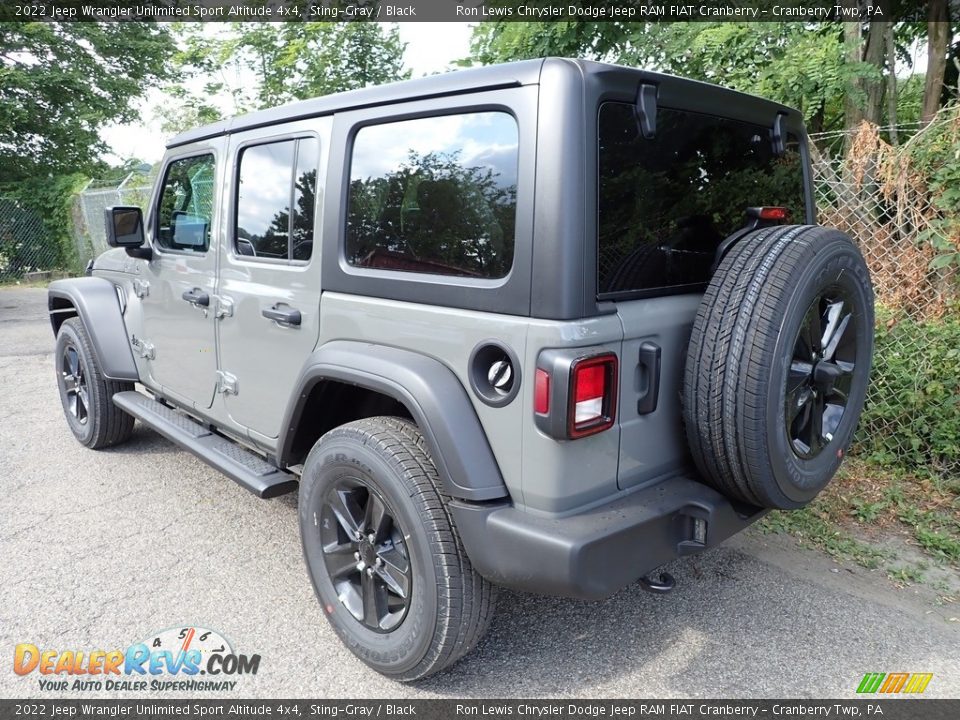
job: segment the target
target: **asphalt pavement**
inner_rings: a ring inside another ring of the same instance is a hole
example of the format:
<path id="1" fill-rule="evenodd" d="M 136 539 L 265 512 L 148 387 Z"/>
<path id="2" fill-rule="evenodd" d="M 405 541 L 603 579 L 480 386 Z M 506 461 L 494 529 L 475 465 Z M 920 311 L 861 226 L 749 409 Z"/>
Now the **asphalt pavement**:
<path id="1" fill-rule="evenodd" d="M 926 696 L 960 698 L 960 606 L 936 604 L 935 593 L 922 588 L 896 589 L 882 572 L 840 565 L 815 551 L 797 547 L 792 539 L 751 530 L 705 555 L 676 562 L 668 568 L 679 584 L 672 594 L 654 597 L 634 585 L 605 601 L 592 603 L 503 592 L 490 632 L 475 651 L 452 668 L 416 685 L 399 685 L 369 670 L 339 643 L 316 601 L 300 556 L 295 495 L 261 501 L 142 425 L 124 446 L 95 453 L 76 443 L 62 416 L 54 379 L 52 334 L 47 320 L 44 289 L 0 289 L 0 697 L 77 697 L 79 693 L 41 691 L 37 672 L 21 677 L 13 672 L 14 647 L 21 642 L 59 651 L 125 648 L 165 628 L 195 626 L 218 630 L 238 652 L 262 656 L 257 675 L 238 677 L 235 697 L 385 698 L 390 697 L 819 697 L 850 698 L 866 672 L 933 672 Z M 80 697 L 123 697 L 105 691 L 81 693 Z"/>

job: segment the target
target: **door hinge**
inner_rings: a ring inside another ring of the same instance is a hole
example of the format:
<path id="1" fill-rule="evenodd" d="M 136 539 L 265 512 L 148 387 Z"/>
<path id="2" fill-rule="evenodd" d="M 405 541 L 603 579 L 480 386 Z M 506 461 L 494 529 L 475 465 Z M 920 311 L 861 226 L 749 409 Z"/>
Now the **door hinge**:
<path id="1" fill-rule="evenodd" d="M 131 345 L 141 357 L 147 360 L 154 360 L 156 355 L 155 352 L 155 346 L 151 343 L 143 340 L 132 334 L 131 339 Z"/>
<path id="2" fill-rule="evenodd" d="M 138 279 L 133 279 L 133 286 L 134 292 L 138 298 L 142 299 L 150 294 L 150 282 Z"/>
<path id="3" fill-rule="evenodd" d="M 222 319 L 226 317 L 232 317 L 234 312 L 234 302 L 231 297 L 223 296 L 217 296 L 217 305 L 215 315 L 216 319 Z"/>
<path id="4" fill-rule="evenodd" d="M 238 381 L 236 376 L 224 371 L 217 371 L 218 383 L 218 391 L 226 395 L 229 394 L 238 395 Z"/>

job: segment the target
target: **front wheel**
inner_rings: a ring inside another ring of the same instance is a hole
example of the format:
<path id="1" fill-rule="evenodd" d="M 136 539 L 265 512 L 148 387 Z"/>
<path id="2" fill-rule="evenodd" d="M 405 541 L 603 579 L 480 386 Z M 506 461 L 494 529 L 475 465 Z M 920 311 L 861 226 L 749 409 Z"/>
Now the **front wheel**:
<path id="1" fill-rule="evenodd" d="M 100 449 L 121 443 L 130 437 L 134 424 L 134 418 L 114 405 L 112 399 L 115 393 L 134 389 L 133 382 L 115 381 L 103 377 L 99 362 L 86 329 L 79 318 L 74 317 L 64 321 L 59 330 L 56 343 L 55 358 L 58 388 L 66 420 L 73 434 L 80 443 L 92 449 Z"/>
<path id="2" fill-rule="evenodd" d="M 473 571 L 448 512 L 436 470 L 418 428 L 407 419 L 378 417 L 351 422 L 322 436 L 305 461 L 299 492 L 299 518 L 304 555 L 314 588 L 334 631 L 356 656 L 378 672 L 401 681 L 419 680 L 452 664 L 478 644 L 494 611 L 495 588 Z"/>

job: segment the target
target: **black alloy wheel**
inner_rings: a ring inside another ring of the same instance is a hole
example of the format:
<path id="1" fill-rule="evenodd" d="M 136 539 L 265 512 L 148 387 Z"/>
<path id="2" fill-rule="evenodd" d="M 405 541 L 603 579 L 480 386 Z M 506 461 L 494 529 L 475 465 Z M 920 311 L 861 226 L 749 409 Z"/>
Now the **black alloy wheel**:
<path id="1" fill-rule="evenodd" d="M 76 420 L 81 425 L 87 423 L 89 412 L 89 399 L 85 374 L 78 350 L 73 343 L 66 343 L 60 358 L 60 371 L 64 388 L 66 409 Z"/>
<path id="2" fill-rule="evenodd" d="M 797 456 L 805 459 L 817 456 L 835 436 L 847 406 L 856 364 L 856 310 L 850 295 L 833 286 L 825 291 L 811 303 L 804 317 L 794 345 L 794 350 L 785 388 L 785 415 L 786 431 L 792 447 Z"/>
<path id="3" fill-rule="evenodd" d="M 409 606 L 412 588 L 411 565 L 402 530 L 393 511 L 382 497 L 359 478 L 342 478 L 327 492 L 322 509 L 321 539 L 326 568 L 341 603 L 357 621 L 375 632 L 389 632 L 403 621 Z"/>

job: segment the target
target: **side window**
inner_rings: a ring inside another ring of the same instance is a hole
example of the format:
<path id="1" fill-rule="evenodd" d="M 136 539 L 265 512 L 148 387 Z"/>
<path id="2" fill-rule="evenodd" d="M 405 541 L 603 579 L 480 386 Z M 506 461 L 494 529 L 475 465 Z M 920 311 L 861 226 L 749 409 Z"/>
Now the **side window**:
<path id="1" fill-rule="evenodd" d="M 204 252 L 209 249 L 215 191 L 215 163 L 213 155 L 208 154 L 175 160 L 167 166 L 162 187 L 157 214 L 157 243 L 163 249 Z"/>
<path id="2" fill-rule="evenodd" d="M 309 260 L 312 255 L 319 141 L 315 138 L 302 138 L 252 146 L 240 150 L 234 239 L 236 252 L 240 255 L 259 258 L 291 260 Z"/>
<path id="3" fill-rule="evenodd" d="M 477 112 L 407 120 L 365 127 L 359 129 L 353 144 L 345 252 L 347 260 L 352 266 L 481 278 L 502 278 L 509 273 L 514 255 L 518 161 L 518 130 L 515 118 L 504 112 Z"/>

